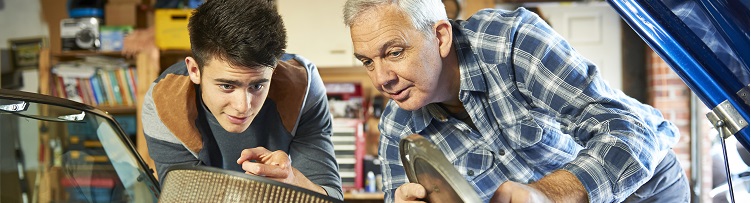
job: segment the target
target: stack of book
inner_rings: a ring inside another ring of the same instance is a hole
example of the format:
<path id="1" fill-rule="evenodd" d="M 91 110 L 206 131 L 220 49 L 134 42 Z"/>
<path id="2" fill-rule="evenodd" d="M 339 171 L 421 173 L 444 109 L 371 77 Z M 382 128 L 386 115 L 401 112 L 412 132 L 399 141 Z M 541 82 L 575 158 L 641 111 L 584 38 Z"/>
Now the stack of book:
<path id="1" fill-rule="evenodd" d="M 81 61 L 73 61 L 56 64 L 52 69 L 54 82 L 51 82 L 51 95 L 95 106 L 134 106 L 136 102 L 136 86 L 137 76 L 134 68 L 121 59 L 101 57 L 102 56 L 90 56 Z"/>

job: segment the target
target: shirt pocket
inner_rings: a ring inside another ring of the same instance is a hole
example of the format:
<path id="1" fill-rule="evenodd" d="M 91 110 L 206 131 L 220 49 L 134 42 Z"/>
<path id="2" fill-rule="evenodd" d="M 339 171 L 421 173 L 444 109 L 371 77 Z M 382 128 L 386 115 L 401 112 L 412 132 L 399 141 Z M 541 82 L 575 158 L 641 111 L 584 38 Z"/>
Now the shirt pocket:
<path id="1" fill-rule="evenodd" d="M 515 150 L 519 150 L 531 147 L 537 145 L 542 139 L 543 135 L 543 131 L 541 127 L 529 116 L 520 117 L 520 122 L 503 129 L 508 144 L 511 148 Z"/>
<path id="2" fill-rule="evenodd" d="M 562 132 L 558 129 L 553 127 L 541 125 L 534 119 L 528 117 L 507 131 L 507 139 L 512 149 L 526 162 L 529 167 L 536 169 L 537 173 L 543 175 L 561 168 L 565 164 L 573 160 L 581 149 L 582 147 L 575 143 L 574 139 L 569 135 Z"/>
<path id="3" fill-rule="evenodd" d="M 457 157 L 461 157 L 453 161 L 452 165 L 453 164 L 459 173 L 463 176 L 469 181 L 471 181 L 486 174 L 494 165 L 494 154 L 483 145 L 483 147 L 478 147 L 468 151 L 464 154 Z"/>

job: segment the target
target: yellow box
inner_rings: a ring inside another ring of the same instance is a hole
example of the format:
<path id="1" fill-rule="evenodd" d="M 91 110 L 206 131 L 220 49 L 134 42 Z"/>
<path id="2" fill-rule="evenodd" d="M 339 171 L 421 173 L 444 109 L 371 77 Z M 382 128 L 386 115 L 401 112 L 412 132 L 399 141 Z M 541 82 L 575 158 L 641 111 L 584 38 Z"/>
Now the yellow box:
<path id="1" fill-rule="evenodd" d="M 188 21 L 194 10 L 188 9 L 156 9 L 155 14 L 155 22 L 154 26 L 155 30 L 155 40 L 158 47 L 163 50 L 170 49 L 188 50 L 191 49 L 188 31 Z"/>

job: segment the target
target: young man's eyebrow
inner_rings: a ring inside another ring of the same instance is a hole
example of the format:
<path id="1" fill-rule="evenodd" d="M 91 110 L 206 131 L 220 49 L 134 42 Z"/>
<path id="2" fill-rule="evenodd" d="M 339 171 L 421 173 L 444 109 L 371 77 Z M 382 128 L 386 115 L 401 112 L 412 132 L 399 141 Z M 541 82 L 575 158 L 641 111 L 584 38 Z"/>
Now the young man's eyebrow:
<path id="1" fill-rule="evenodd" d="M 224 83 L 236 86 L 241 86 L 245 85 L 241 82 L 236 80 L 232 80 L 226 79 L 218 78 L 213 80 L 220 83 Z M 250 82 L 248 83 L 251 84 L 256 84 L 268 82 L 271 80 L 267 78 L 263 78 L 261 79 L 257 79 Z"/>

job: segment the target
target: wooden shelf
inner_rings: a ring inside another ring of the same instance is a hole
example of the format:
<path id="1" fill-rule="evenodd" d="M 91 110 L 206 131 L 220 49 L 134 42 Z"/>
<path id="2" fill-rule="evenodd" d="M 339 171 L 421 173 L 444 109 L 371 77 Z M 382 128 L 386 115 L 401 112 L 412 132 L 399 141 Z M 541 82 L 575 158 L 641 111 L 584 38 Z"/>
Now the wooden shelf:
<path id="1" fill-rule="evenodd" d="M 361 66 L 354 66 L 352 67 L 318 67 L 318 71 L 319 71 L 321 75 L 333 76 L 335 75 L 352 76 L 363 77 L 367 77 L 367 71 L 365 67 Z"/>
<path id="2" fill-rule="evenodd" d="M 74 169 L 80 171 L 113 171 L 115 170 L 114 166 L 110 165 L 100 165 L 94 164 L 74 165 L 70 165 L 70 164 L 63 167 L 59 166 L 55 166 L 60 168 L 63 169 Z"/>
<path id="3" fill-rule="evenodd" d="M 82 50 L 73 50 L 71 51 L 63 51 L 60 53 L 52 53 L 53 57 L 59 57 L 68 58 L 73 57 L 96 56 L 102 56 L 121 57 L 125 56 L 119 51 L 104 51 Z M 160 54 L 165 55 L 192 55 L 192 50 L 160 50 Z"/>
<path id="4" fill-rule="evenodd" d="M 107 56 L 118 57 L 122 57 L 122 53 L 118 51 L 99 51 L 81 50 L 77 50 L 75 51 L 63 51 L 60 53 L 54 53 L 53 56 L 58 57 L 75 57 L 94 56 Z"/>
<path id="5" fill-rule="evenodd" d="M 348 193 L 344 193 L 344 199 L 347 200 L 379 200 L 383 201 L 384 195 L 384 193 L 382 192 L 368 193 L 354 193 L 346 192 Z"/>
<path id="6" fill-rule="evenodd" d="M 137 112 L 136 110 L 136 106 L 109 106 L 102 105 L 98 106 L 95 106 L 95 108 L 99 109 L 106 112 L 111 115 L 112 114 L 133 114 Z"/>

